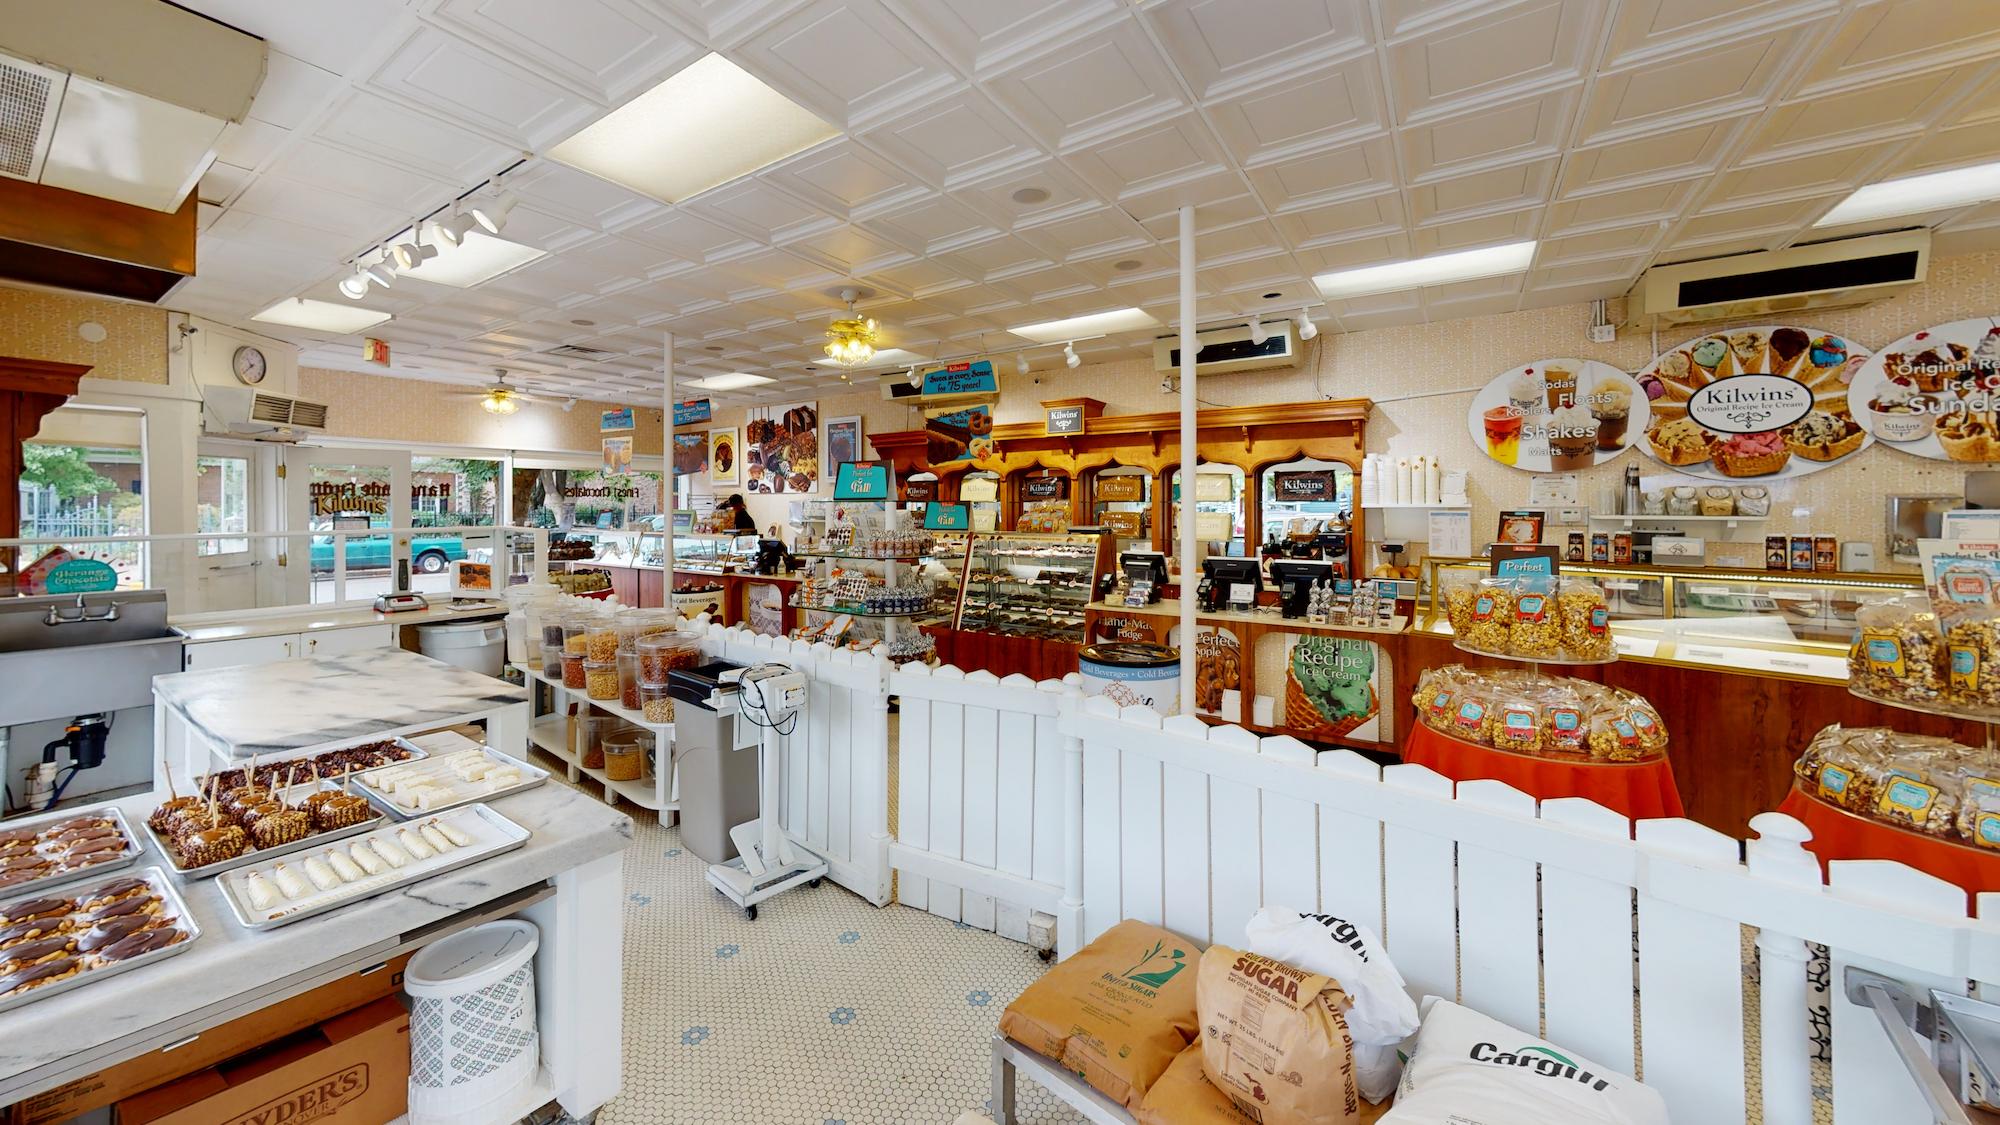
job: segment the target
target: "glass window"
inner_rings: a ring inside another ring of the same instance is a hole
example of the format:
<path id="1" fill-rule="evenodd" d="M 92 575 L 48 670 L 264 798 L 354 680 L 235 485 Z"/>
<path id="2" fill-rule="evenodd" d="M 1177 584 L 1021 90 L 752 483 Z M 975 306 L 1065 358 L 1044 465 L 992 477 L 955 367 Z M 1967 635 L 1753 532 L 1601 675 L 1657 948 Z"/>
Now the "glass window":
<path id="1" fill-rule="evenodd" d="M 387 534 L 366 534 L 367 530 L 391 527 L 391 470 L 385 466 L 315 464 L 310 467 L 311 531 L 310 550 L 311 601 L 318 604 L 342 599 L 336 587 L 336 538 L 330 532 L 349 532 L 340 542 L 340 559 L 346 574 L 344 597 L 351 602 L 394 590 L 392 537 Z"/>
<path id="2" fill-rule="evenodd" d="M 602 548 L 598 557 L 629 554 L 633 549 L 631 535 L 609 536 L 600 533 L 628 530 L 661 530 L 653 517 L 663 512 L 664 473 L 638 470 L 622 475 L 607 475 L 596 469 L 518 468 L 514 470 L 513 491 L 517 522 L 550 529 L 552 542 L 559 536 L 593 543 Z"/>
<path id="3" fill-rule="evenodd" d="M 248 531 L 250 463 L 249 456 L 217 456 L 203 455 L 197 461 L 197 530 L 201 534 Z M 197 544 L 198 553 L 203 556 L 245 553 L 250 549 L 248 538 L 201 539 Z"/>
<path id="4" fill-rule="evenodd" d="M 145 536 L 146 516 L 143 495 L 143 459 L 139 448 L 31 440 L 23 448 L 24 465 L 17 484 L 21 518 L 21 537 L 65 539 L 110 536 Z M 105 561 L 117 570 L 121 589 L 144 586 L 144 566 L 141 545 L 79 544 L 67 546 L 72 554 Z M 36 556 L 47 548 L 35 548 Z"/>
<path id="5" fill-rule="evenodd" d="M 438 527 L 491 526 L 496 525 L 499 475 L 504 466 L 497 460 L 417 455 L 410 460 L 411 522 L 414 528 Z M 449 563 L 462 559 L 492 563 L 492 544 L 479 538 L 468 542 L 463 535 L 428 535 L 419 530 L 413 534 L 410 546 L 411 588 L 420 592 L 443 592 L 450 589 Z"/>

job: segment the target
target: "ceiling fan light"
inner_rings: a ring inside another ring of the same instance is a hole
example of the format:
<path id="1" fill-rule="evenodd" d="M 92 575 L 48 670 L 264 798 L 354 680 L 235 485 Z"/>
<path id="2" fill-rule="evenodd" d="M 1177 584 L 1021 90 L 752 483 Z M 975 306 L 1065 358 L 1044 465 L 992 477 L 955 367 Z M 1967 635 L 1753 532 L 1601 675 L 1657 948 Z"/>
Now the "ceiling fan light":
<path id="1" fill-rule="evenodd" d="M 486 394 L 480 401 L 481 407 L 488 413 L 501 416 L 511 415 L 518 411 L 520 405 L 519 400 L 510 394 L 497 389 Z"/>

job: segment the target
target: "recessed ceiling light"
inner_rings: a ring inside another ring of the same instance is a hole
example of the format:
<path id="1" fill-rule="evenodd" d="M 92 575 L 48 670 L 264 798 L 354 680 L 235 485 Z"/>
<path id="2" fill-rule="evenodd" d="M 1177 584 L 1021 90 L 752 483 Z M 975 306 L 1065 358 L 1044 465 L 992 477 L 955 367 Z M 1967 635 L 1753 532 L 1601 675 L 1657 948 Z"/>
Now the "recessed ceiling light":
<path id="1" fill-rule="evenodd" d="M 251 318 L 257 321 L 312 330 L 346 334 L 363 330 L 391 319 L 391 313 L 350 305 L 343 305 L 311 299 L 283 299 Z"/>
<path id="2" fill-rule="evenodd" d="M 573 325 L 581 327 L 590 327 L 595 326 L 596 322 L 590 319 L 573 319 L 569 322 Z"/>
<path id="3" fill-rule="evenodd" d="M 770 377 L 744 372 L 737 372 L 715 375 L 688 381 L 685 385 L 713 391 L 729 391 L 767 384 L 774 382 Z"/>
<path id="4" fill-rule="evenodd" d="M 1858 189 L 1813 224 L 1817 227 L 1841 225 L 1970 205 L 2000 198 L 2000 162 L 1870 184 Z"/>
<path id="5" fill-rule="evenodd" d="M 480 230 L 467 231 L 461 243 L 409 269 L 400 271 L 399 276 L 460 288 L 472 287 L 511 271 L 545 256 L 545 251 L 493 236 Z M 391 242 L 400 241 L 404 236 L 399 235 Z"/>
<path id="6" fill-rule="evenodd" d="M 726 349 L 720 345 L 708 345 L 704 350 L 715 353 L 723 352 Z"/>
<path id="7" fill-rule="evenodd" d="M 718 54 L 710 53 L 552 148 L 549 158 L 666 202 L 677 203 L 839 135 L 838 130 Z"/>
<path id="8" fill-rule="evenodd" d="M 1265 292 L 1262 299 L 1270 300 L 1277 299 L 1283 296 L 1282 291 Z"/>
<path id="9" fill-rule="evenodd" d="M 1011 333 L 1038 343 L 1052 343 L 1106 335 L 1111 333 L 1158 326 L 1158 320 L 1137 307 L 1011 328 Z"/>
<path id="10" fill-rule="evenodd" d="M 1135 270 L 1141 267 L 1143 263 L 1140 259 L 1132 258 L 1115 261 L 1112 268 L 1119 271 L 1130 271 Z"/>
<path id="11" fill-rule="evenodd" d="M 1318 275 L 1313 279 L 1322 295 L 1329 298 L 1349 298 L 1459 281 L 1483 278 L 1525 271 L 1531 263 L 1537 243 L 1525 241 L 1474 250 L 1437 255 L 1408 261 Z"/>
<path id="12" fill-rule="evenodd" d="M 1011 198 L 1018 203 L 1026 205 L 1038 204 L 1047 201 L 1051 194 L 1047 189 L 1035 186 L 1019 188 L 1011 194 Z"/>

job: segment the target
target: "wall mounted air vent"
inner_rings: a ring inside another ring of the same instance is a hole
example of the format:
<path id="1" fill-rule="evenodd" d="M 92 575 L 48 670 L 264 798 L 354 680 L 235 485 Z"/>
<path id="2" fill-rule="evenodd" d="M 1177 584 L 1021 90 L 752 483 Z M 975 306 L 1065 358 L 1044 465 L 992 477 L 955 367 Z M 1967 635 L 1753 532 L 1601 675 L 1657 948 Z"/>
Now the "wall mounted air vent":
<path id="1" fill-rule="evenodd" d="M 596 359 L 623 354 L 614 351 L 573 344 L 565 344 L 544 351 L 539 354 L 580 359 Z"/>
<path id="2" fill-rule="evenodd" d="M 1931 243 L 1929 230 L 1914 230 L 1799 246 L 1777 251 L 1754 253 L 1662 266 L 1646 271 L 1630 292 L 1626 316 L 1627 326 L 1642 327 L 1649 323 L 1678 324 L 1785 314 L 1811 309 L 1848 307 L 1882 299 L 1920 284 L 1926 276 Z"/>
<path id="3" fill-rule="evenodd" d="M 1298 344 L 1291 321 L 1282 319 L 1265 324 L 1266 338 L 1261 344 L 1252 342 L 1247 325 L 1203 331 L 1197 334 L 1196 371 L 1201 376 L 1294 366 L 1298 361 Z M 1160 372 L 1178 371 L 1180 363 L 1179 334 L 1155 338 L 1155 367 Z"/>

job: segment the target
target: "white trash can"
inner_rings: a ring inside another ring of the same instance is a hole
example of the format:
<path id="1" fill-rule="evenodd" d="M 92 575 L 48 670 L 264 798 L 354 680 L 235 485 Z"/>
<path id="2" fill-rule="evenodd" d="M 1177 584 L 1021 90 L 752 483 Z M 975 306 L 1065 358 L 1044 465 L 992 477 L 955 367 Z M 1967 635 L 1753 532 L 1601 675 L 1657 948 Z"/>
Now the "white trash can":
<path id="1" fill-rule="evenodd" d="M 437 941 L 418 952 L 406 967 L 404 985 L 413 1002 L 410 1020 L 411 1061 L 408 1122 L 412 1125 L 490 1125 L 490 1107 L 534 1080 L 540 1063 L 533 958 L 540 942 L 537 928 L 524 920 L 506 920 L 484 924 Z"/>
<path id="2" fill-rule="evenodd" d="M 506 630 L 503 620 L 423 624 L 417 626 L 420 651 L 423 655 L 460 667 L 496 677 L 504 675 L 506 654 Z"/>

